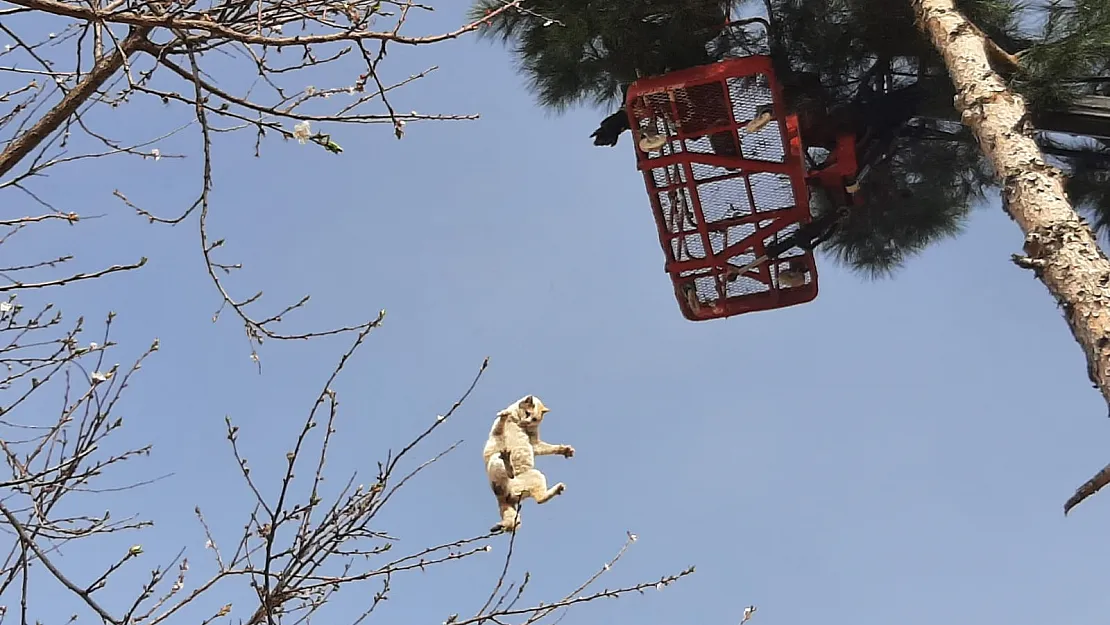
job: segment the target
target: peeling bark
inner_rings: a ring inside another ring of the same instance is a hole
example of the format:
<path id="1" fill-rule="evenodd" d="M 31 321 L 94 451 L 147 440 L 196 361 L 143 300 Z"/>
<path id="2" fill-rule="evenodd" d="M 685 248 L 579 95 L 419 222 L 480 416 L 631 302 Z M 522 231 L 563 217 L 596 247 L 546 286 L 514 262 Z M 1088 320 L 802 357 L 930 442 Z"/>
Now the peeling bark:
<path id="1" fill-rule="evenodd" d="M 1015 264 L 1033 271 L 1061 306 L 1068 325 L 1087 358 L 1089 378 L 1110 405 L 1110 261 L 1098 246 L 1094 233 L 1074 210 L 1066 196 L 1062 171 L 1047 164 L 1033 137 L 1033 129 L 1023 99 L 1009 89 L 1003 79 L 991 68 L 989 57 L 990 46 L 985 36 L 958 11 L 953 0 L 911 0 L 919 26 L 941 54 L 956 90 L 955 105 L 964 125 L 970 128 L 1003 185 L 1003 207 L 1025 233 L 1024 256 L 1015 256 Z M 1066 512 L 1110 481 L 1110 466 L 1082 486 L 1064 507 Z"/>

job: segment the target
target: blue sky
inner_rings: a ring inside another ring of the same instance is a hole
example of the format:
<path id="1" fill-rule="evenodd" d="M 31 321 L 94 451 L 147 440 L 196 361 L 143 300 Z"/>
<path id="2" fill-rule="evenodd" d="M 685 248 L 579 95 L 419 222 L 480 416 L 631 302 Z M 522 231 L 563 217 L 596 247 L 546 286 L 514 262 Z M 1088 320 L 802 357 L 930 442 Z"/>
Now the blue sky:
<path id="1" fill-rule="evenodd" d="M 1101 578 L 1110 548 L 1104 529 L 1110 498 L 1094 497 L 1064 519 L 1061 505 L 1077 485 L 1109 460 L 1107 408 L 1088 382 L 1082 355 L 1044 286 L 1008 261 L 1023 239 L 994 198 L 974 213 L 964 236 L 932 247 L 890 280 L 869 282 L 823 259 L 820 297 L 808 305 L 699 324 L 682 319 L 669 286 L 648 203 L 627 136 L 615 149 L 594 148 L 587 137 L 606 111 L 577 109 L 556 117 L 538 109 L 502 47 L 468 38 L 423 49 L 393 49 L 387 70 L 395 79 L 436 63 L 440 70 L 393 96 L 399 111 L 482 113 L 480 122 L 412 123 L 400 142 L 389 127 L 328 128 L 345 153 L 270 138 L 256 160 L 249 132 L 218 140 L 211 229 L 227 242 L 222 259 L 247 265 L 227 283 L 242 297 L 262 288 L 269 313 L 309 292 L 313 302 L 286 322 L 290 332 L 360 321 L 386 308 L 387 319 L 334 386 L 342 403 L 338 445 L 328 467 L 334 489 L 356 470 L 368 483 L 387 449 L 400 447 L 452 404 L 488 355 L 492 365 L 471 398 L 417 455 L 421 461 L 461 438 L 464 443 L 402 492 L 382 519 L 403 550 L 482 533 L 497 517 L 478 455 L 495 412 L 524 394 L 536 393 L 553 409 L 543 425 L 546 440 L 575 446 L 574 459 L 540 458 L 539 467 L 568 491 L 546 506 L 526 505 L 513 573 L 532 572 L 532 601 L 554 600 L 591 575 L 634 531 L 641 539 L 600 584 L 612 588 L 697 566 L 697 573 L 666 590 L 576 608 L 563 623 L 734 624 L 751 602 L 759 625 L 997 623 L 1049 618 L 1058 625 L 1101 625 L 1110 606 Z M 119 610 L 148 568 L 187 548 L 192 589 L 212 566 L 193 507 L 204 509 L 220 542 L 232 543 L 250 512 L 250 501 L 224 439 L 224 415 L 234 418 L 255 474 L 274 487 L 287 450 L 346 339 L 262 346 L 263 376 L 257 374 L 239 324 L 230 315 L 211 323 L 219 298 L 203 269 L 194 219 L 174 228 L 149 225 L 109 195 L 117 187 L 135 201 L 172 215 L 196 187 L 196 135 L 180 135 L 161 150 L 192 153 L 187 161 L 120 159 L 65 170 L 46 183 L 58 208 L 104 216 L 77 226 L 45 228 L 7 249 L 10 256 L 74 252 L 81 269 L 150 257 L 143 271 L 57 291 L 22 294 L 25 302 L 49 301 L 98 323 L 110 309 L 118 313 L 116 361 L 129 362 L 157 336 L 163 348 L 141 372 L 120 408 L 128 423 L 120 442 L 153 443 L 155 453 L 105 483 L 173 474 L 146 489 L 86 499 L 92 510 L 152 517 L 157 526 L 142 534 L 62 553 L 58 560 L 81 579 L 137 541 L 147 552 L 126 582 L 104 589 L 103 601 Z M 505 539 L 489 555 L 399 577 L 380 621 L 436 624 L 479 607 L 501 568 Z M 148 136 L 188 119 L 186 109 L 138 103 L 99 114 L 102 125 Z M 229 585 L 188 617 L 200 620 L 227 601 L 240 606 L 231 619 L 245 618 L 251 590 Z M 40 575 L 35 583 L 44 622 L 69 616 L 59 589 Z M 378 587 L 366 586 L 341 595 L 328 619 L 356 616 Z M 447 6 L 412 27 L 429 33 L 449 29 L 462 20 L 462 6 Z M 317 87 L 348 84 L 350 75 L 308 73 Z M 36 211 L 9 196 L 9 214 Z"/>

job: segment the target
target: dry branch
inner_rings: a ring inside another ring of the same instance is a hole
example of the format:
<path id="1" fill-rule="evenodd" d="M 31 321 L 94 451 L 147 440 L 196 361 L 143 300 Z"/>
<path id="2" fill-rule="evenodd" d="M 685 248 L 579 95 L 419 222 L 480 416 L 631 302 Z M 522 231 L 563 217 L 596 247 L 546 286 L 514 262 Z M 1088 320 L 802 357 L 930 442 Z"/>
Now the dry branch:
<path id="1" fill-rule="evenodd" d="M 141 545 L 83 564 L 81 580 L 55 554 L 66 544 L 148 527 L 147 521 L 107 512 L 79 512 L 102 502 L 95 493 L 141 486 L 136 480 L 108 483 L 122 464 L 150 452 L 149 446 L 106 452 L 124 421 L 116 415 L 119 398 L 146 358 L 159 348 L 156 340 L 130 368 L 106 362 L 114 314 L 110 314 L 98 341 L 86 341 L 83 318 L 67 326 L 50 304 L 28 315 L 23 301 L 81 281 L 112 278 L 143 266 L 146 261 L 70 271 L 73 255 L 62 253 L 0 267 L 0 293 L 0 378 L 0 457 L 8 468 L 0 477 L 0 524 L 10 527 L 8 548 L 0 554 L 0 597 L 19 596 L 21 623 L 37 622 L 29 596 L 72 598 L 95 620 L 111 624 L 209 623 L 230 616 L 252 625 L 335 620 L 320 613 L 342 590 L 365 599 L 365 610 L 347 620 L 358 625 L 392 594 L 391 582 L 399 576 L 489 553 L 500 536 L 486 534 L 398 552 L 393 535 L 377 524 L 401 488 L 410 488 L 459 442 L 428 450 L 440 428 L 462 407 L 489 364 L 486 360 L 461 398 L 378 464 L 376 475 L 360 485 L 353 474 L 336 491 L 324 489 L 326 469 L 340 423 L 337 378 L 385 315 L 328 330 L 280 331 L 284 318 L 308 303 L 308 296 L 267 313 L 255 312 L 262 293 L 238 298 L 224 282 L 241 264 L 222 259 L 228 242 L 210 232 L 209 216 L 220 207 L 212 197 L 218 137 L 241 129 L 254 134 L 256 156 L 266 136 L 289 139 L 341 155 L 340 141 L 325 132 L 385 122 L 399 140 L 412 120 L 471 119 L 474 115 L 400 113 L 391 101 L 398 89 L 429 74 L 435 67 L 390 81 L 382 70 L 388 44 L 425 45 L 450 40 L 477 29 L 480 21 L 437 34 L 413 36 L 402 33 L 411 15 L 431 8 L 408 0 L 11 0 L 0 28 L 16 44 L 1 52 L 0 75 L 15 75 L 24 85 L 0 91 L 0 191 L 43 207 L 33 213 L 8 201 L 20 213 L 0 215 L 0 246 L 19 233 L 44 232 L 55 223 L 78 227 L 91 217 L 55 207 L 36 184 L 93 158 L 180 159 L 161 152 L 159 141 L 186 131 L 196 132 L 201 169 L 195 194 L 181 203 L 166 197 L 139 199 L 132 190 L 116 189 L 117 201 L 150 223 L 170 225 L 196 218 L 201 256 L 222 303 L 213 320 L 228 309 L 242 321 L 253 355 L 264 339 L 297 340 L 348 333 L 354 337 L 291 435 L 280 470 L 270 475 L 253 472 L 240 444 L 241 429 L 227 418 L 227 437 L 248 494 L 238 525 L 226 528 L 195 511 L 212 556 L 208 571 L 192 573 L 184 550 L 162 565 L 136 571 L 145 554 Z M 509 581 L 512 550 L 489 598 L 466 623 L 535 623 L 566 607 L 671 584 L 692 571 L 583 595 L 621 555 L 558 601 L 526 605 L 527 571 L 519 584 Z M 152 98 L 189 116 L 171 130 L 125 140 L 96 127 L 96 108 L 126 106 L 141 96 Z M 22 14 L 69 21 L 58 33 L 32 37 L 15 27 Z M 328 75 L 345 77 L 339 86 L 313 88 L 303 73 L 334 64 Z M 41 411 L 56 398 L 38 399 L 51 391 L 62 399 L 57 415 Z M 506 0 L 499 11 L 518 10 L 519 0 Z"/>
<path id="2" fill-rule="evenodd" d="M 6 115 L 0 110 L 0 138 L 6 141 L 0 156 L 0 190 L 20 190 L 59 215 L 78 215 L 55 208 L 30 188 L 47 171 L 90 158 L 109 156 L 164 158 L 152 141 L 123 142 L 91 128 L 86 114 L 97 106 L 123 106 L 142 96 L 189 106 L 193 120 L 162 138 L 190 128 L 200 134 L 202 171 L 196 195 L 164 218 L 162 208 L 147 208 L 117 188 L 115 195 L 149 222 L 173 225 L 195 215 L 200 222 L 200 249 L 221 303 L 213 319 L 228 309 L 242 322 L 254 361 L 263 340 L 299 340 L 343 333 L 358 333 L 374 323 L 366 320 L 324 330 L 286 332 L 278 329 L 287 316 L 308 304 L 308 296 L 267 313 L 257 311 L 263 293 L 239 298 L 227 284 L 228 276 L 243 265 L 220 258 L 228 246 L 226 240 L 210 235 L 215 136 L 239 130 L 254 131 L 256 156 L 266 135 L 312 144 L 338 155 L 344 150 L 326 127 L 387 123 L 399 139 L 412 121 L 474 119 L 476 115 L 399 112 L 390 100 L 395 90 L 431 72 L 434 68 L 389 83 L 382 73 L 388 45 L 422 46 L 454 39 L 478 29 L 482 22 L 465 23 L 449 31 L 423 35 L 402 33 L 413 14 L 430 11 L 431 7 L 406 0 L 14 0 L 15 12 L 39 13 L 73 21 L 63 34 L 37 42 L 0 25 L 18 44 L 0 56 L 25 55 L 35 74 L 47 79 L 3 93 L 0 103 L 24 98 Z M 336 67 L 329 74 L 350 77 L 346 85 L 317 89 L 305 75 L 324 66 Z M 44 49 L 73 41 L 72 68 L 62 68 L 67 59 Z M 214 71 L 209 60 L 217 50 L 233 62 Z M 519 0 L 507 0 L 497 12 L 518 10 Z M 29 71 L 17 65 L 0 68 L 0 74 Z M 90 37 L 94 43 L 90 51 L 83 42 Z M 60 100 L 50 103 L 51 94 L 61 94 Z M 156 198 L 162 206 L 171 202 L 166 198 Z M 374 104 L 380 111 L 363 110 Z"/>

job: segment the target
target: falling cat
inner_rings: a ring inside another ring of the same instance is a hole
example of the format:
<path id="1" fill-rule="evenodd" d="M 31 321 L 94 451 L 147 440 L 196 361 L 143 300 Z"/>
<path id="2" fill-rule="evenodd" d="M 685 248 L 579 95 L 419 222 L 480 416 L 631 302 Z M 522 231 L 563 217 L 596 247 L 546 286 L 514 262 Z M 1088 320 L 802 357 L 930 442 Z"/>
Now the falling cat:
<path id="1" fill-rule="evenodd" d="M 513 531 L 521 524 L 515 508 L 518 502 L 529 497 L 542 504 L 565 491 L 565 485 L 561 482 L 548 489 L 545 475 L 534 467 L 535 456 L 560 454 L 568 458 L 573 456 L 574 448 L 568 445 L 553 445 L 540 440 L 539 427 L 548 409 L 539 398 L 529 394 L 498 413 L 483 451 L 483 456 L 489 481 L 498 503 L 501 519 L 490 531 Z"/>

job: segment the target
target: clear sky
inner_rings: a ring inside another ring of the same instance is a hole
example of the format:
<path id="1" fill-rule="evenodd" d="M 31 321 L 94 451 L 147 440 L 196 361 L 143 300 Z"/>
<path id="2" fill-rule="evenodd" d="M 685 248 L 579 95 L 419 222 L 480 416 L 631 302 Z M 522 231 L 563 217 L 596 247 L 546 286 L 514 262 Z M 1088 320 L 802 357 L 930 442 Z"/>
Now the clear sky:
<path id="1" fill-rule="evenodd" d="M 621 546 L 629 529 L 641 538 L 600 585 L 615 587 L 697 566 L 697 573 L 666 590 L 578 608 L 563 623 L 736 624 L 745 604 L 757 604 L 756 625 L 996 623 L 1050 621 L 1055 625 L 1104 625 L 1110 602 L 1102 575 L 1110 554 L 1110 495 L 1096 496 L 1063 518 L 1062 505 L 1075 487 L 1110 460 L 1108 410 L 1087 380 L 1084 360 L 1052 298 L 1033 276 L 1008 262 L 1023 238 L 993 197 L 970 219 L 963 237 L 935 246 L 889 280 L 870 282 L 822 259 L 820 297 L 808 305 L 700 324 L 683 320 L 671 291 L 645 191 L 627 135 L 615 149 L 592 147 L 588 135 L 606 111 L 579 109 L 557 116 L 539 110 L 502 46 L 469 38 L 422 49 L 393 48 L 386 72 L 394 80 L 435 63 L 441 69 L 392 97 L 398 110 L 482 114 L 479 122 L 411 123 L 401 142 L 389 126 L 324 128 L 346 151 L 337 157 L 315 146 L 267 139 L 257 160 L 249 132 L 218 140 L 211 228 L 227 242 L 221 259 L 247 266 L 227 283 L 242 297 L 262 288 L 271 313 L 307 292 L 314 296 L 306 312 L 288 315 L 289 332 L 360 321 L 386 308 L 387 319 L 335 385 L 341 402 L 338 445 L 327 470 L 335 489 L 355 470 L 368 483 L 386 449 L 400 447 L 452 404 L 488 355 L 492 365 L 470 400 L 417 454 L 421 461 L 461 438 L 462 445 L 401 492 L 378 527 L 402 538 L 395 549 L 414 550 L 433 542 L 478 535 L 496 521 L 496 507 L 478 456 L 495 412 L 525 394 L 536 393 L 549 405 L 544 439 L 576 447 L 574 459 L 540 458 L 539 467 L 568 491 L 548 505 L 526 504 L 513 572 L 532 571 L 532 601 L 555 600 L 590 575 Z M 113 188 L 165 215 L 175 214 L 196 187 L 196 135 L 182 134 L 160 149 L 191 154 L 187 161 L 119 159 L 59 172 L 47 183 L 58 208 L 104 216 L 73 227 L 43 228 L 6 254 L 75 253 L 81 269 L 151 257 L 143 271 L 57 291 L 24 294 L 24 302 L 53 301 L 97 327 L 109 309 L 118 312 L 116 361 L 127 363 L 157 337 L 163 349 L 143 368 L 123 402 L 124 441 L 154 443 L 154 453 L 104 484 L 173 474 L 150 487 L 85 500 L 92 510 L 152 517 L 154 530 L 58 556 L 81 579 L 137 541 L 147 552 L 130 579 L 103 590 L 103 601 L 119 611 L 148 568 L 187 548 L 192 589 L 213 566 L 192 508 L 204 509 L 221 543 L 234 542 L 252 507 L 224 438 L 224 415 L 234 418 L 256 475 L 274 489 L 287 450 L 346 339 L 262 346 L 263 374 L 258 376 L 240 325 L 230 315 L 211 323 L 219 299 L 202 266 L 195 219 L 175 228 L 149 225 L 110 196 Z M 501 566 L 506 538 L 487 556 L 399 577 L 378 622 L 439 624 L 451 613 L 471 614 L 483 601 Z M 101 124 L 150 137 L 189 119 L 185 108 L 137 103 L 101 113 Z M 72 608 L 40 574 L 36 593 L 44 622 L 61 622 Z M 187 622 L 198 622 L 225 602 L 248 605 L 251 591 L 240 584 L 217 591 Z M 343 594 L 326 621 L 354 617 L 378 588 L 373 584 Z M 448 30 L 462 21 L 462 1 L 413 23 L 413 32 Z M 317 87 L 349 85 L 352 76 L 326 70 L 307 74 Z M 38 210 L 8 194 L 7 216 Z"/>

